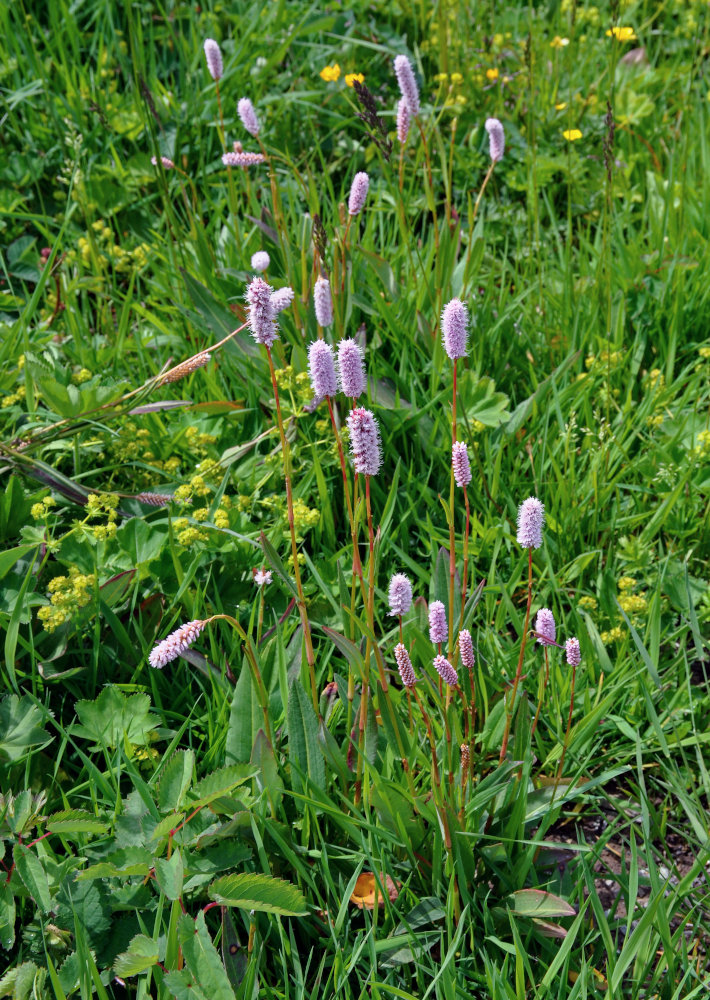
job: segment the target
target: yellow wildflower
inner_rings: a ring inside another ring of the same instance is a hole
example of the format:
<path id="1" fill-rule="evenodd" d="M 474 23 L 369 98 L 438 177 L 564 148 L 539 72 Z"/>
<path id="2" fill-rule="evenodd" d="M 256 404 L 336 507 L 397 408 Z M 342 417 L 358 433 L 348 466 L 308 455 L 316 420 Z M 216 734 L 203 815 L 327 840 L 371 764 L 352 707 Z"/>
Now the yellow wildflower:
<path id="1" fill-rule="evenodd" d="M 636 584 L 636 580 L 628 576 L 624 576 L 619 579 L 618 584 L 618 588 L 621 592 L 630 590 L 634 588 Z"/>
<path id="2" fill-rule="evenodd" d="M 453 73 L 451 76 L 451 81 L 452 85 L 457 86 L 461 85 L 463 82 L 463 75 L 459 73 Z"/>
<path id="3" fill-rule="evenodd" d="M 593 611 L 597 609 L 597 601 L 593 596 L 584 595 L 579 599 L 578 606 L 582 609 Z"/>
<path id="4" fill-rule="evenodd" d="M 578 129 L 572 129 L 563 131 L 563 137 L 570 142 L 574 142 L 582 137 L 582 132 Z"/>
<path id="5" fill-rule="evenodd" d="M 495 68 L 490 68 L 486 70 L 486 76 L 488 80 L 493 82 L 497 80 L 499 76 L 499 69 Z"/>
<path id="6" fill-rule="evenodd" d="M 698 352 L 699 356 L 705 359 L 710 359 L 710 347 L 705 346 L 700 348 L 699 348 Z"/>
<path id="7" fill-rule="evenodd" d="M 353 73 L 345 75 L 345 82 L 348 87 L 353 87 L 355 81 L 360 83 L 364 83 L 364 75 L 361 73 Z"/>
<path id="8" fill-rule="evenodd" d="M 617 40 L 622 42 L 636 40 L 637 37 L 632 27 L 615 26 L 606 31 L 606 37 L 613 37 Z"/>
<path id="9" fill-rule="evenodd" d="M 600 637 L 603 644 L 609 646 L 612 642 L 621 640 L 624 636 L 624 630 L 619 626 L 614 626 L 611 630 L 602 632 Z"/>
<path id="10" fill-rule="evenodd" d="M 551 42 L 550 41 L 550 46 L 557 49 L 565 47 L 569 44 L 569 39 L 565 37 L 555 36 Z"/>
<path id="11" fill-rule="evenodd" d="M 440 84 L 447 82 L 448 78 L 448 73 L 439 73 L 434 76 L 434 81 Z"/>
<path id="12" fill-rule="evenodd" d="M 341 72 L 339 64 L 325 66 L 320 72 L 320 77 L 327 82 L 334 82 L 338 80 Z"/>
<path id="13" fill-rule="evenodd" d="M 567 102 L 560 102 L 555 104 L 555 109 L 559 111 L 564 110 L 567 106 Z"/>

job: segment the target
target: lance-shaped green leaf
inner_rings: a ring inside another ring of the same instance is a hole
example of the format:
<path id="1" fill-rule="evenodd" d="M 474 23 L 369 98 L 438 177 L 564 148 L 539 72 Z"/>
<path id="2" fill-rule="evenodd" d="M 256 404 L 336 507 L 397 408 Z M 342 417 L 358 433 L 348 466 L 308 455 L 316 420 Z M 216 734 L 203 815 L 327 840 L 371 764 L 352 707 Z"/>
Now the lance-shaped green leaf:
<path id="1" fill-rule="evenodd" d="M 177 810 L 181 805 L 183 798 L 191 783 L 194 771 L 195 759 L 194 750 L 180 750 L 174 754 L 166 766 L 160 779 L 158 793 L 158 804 L 161 811 Z"/>
<path id="2" fill-rule="evenodd" d="M 183 889 L 183 880 L 184 872 L 181 854 L 179 850 L 175 850 L 170 859 L 155 859 L 155 873 L 157 882 L 161 889 L 170 900 L 176 900 L 181 897 Z"/>
<path id="3" fill-rule="evenodd" d="M 107 831 L 107 824 L 86 811 L 82 810 L 67 810 L 50 815 L 46 820 L 47 830 L 65 836 L 88 833 L 102 834 Z"/>
<path id="4" fill-rule="evenodd" d="M 187 968 L 196 981 L 211 1000 L 235 1000 L 235 996 L 220 957 L 206 927 L 204 913 L 200 912 L 194 921 L 189 915 L 182 916 L 178 924 L 178 936 Z"/>
<path id="5" fill-rule="evenodd" d="M 0 946 L 8 952 L 12 947 L 15 940 L 15 929 L 16 909 L 13 891 L 4 879 L 0 883 Z"/>
<path id="6" fill-rule="evenodd" d="M 289 735 L 289 753 L 292 759 L 305 774 L 320 788 L 324 788 L 326 782 L 324 758 L 318 742 L 318 720 L 314 709 L 301 683 L 297 679 L 290 685 L 287 716 Z"/>
<path id="7" fill-rule="evenodd" d="M 138 934 L 132 939 L 126 952 L 119 954 L 114 961 L 113 968 L 115 974 L 121 976 L 129 976 L 136 975 L 147 970 L 158 962 L 158 946 L 157 942 L 143 934 Z"/>
<path id="8" fill-rule="evenodd" d="M 575 916 L 576 911 L 571 905 L 561 898 L 543 890 L 533 889 L 524 889 L 514 892 L 510 898 L 515 915 L 537 918 Z"/>
<path id="9" fill-rule="evenodd" d="M 214 881 L 208 891 L 210 898 L 221 905 L 273 913 L 285 916 L 298 916 L 307 913 L 307 906 L 305 898 L 299 889 L 292 883 L 260 873 L 244 873 L 224 876 Z"/>
<path id="10" fill-rule="evenodd" d="M 51 897 L 47 877 L 40 861 L 32 849 L 16 844 L 13 850 L 13 857 L 18 875 L 39 908 L 44 912 L 49 912 L 52 907 Z"/>
<path id="11" fill-rule="evenodd" d="M 213 772 L 198 782 L 193 791 L 193 798 L 187 803 L 191 811 L 199 807 L 206 805 L 220 797 L 227 794 L 236 787 L 252 778 L 259 771 L 257 766 L 242 763 L 227 766 Z"/>

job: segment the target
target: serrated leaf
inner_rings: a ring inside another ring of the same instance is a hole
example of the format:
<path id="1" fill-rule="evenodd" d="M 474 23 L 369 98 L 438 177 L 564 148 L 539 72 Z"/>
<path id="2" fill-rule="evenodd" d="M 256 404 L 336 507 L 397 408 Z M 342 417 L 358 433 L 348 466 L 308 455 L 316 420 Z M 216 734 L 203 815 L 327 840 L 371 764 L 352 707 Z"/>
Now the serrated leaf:
<path id="1" fill-rule="evenodd" d="M 158 789 L 158 806 L 161 811 L 177 810 L 181 804 L 183 798 L 191 783 L 194 771 L 195 759 L 194 750 L 178 750 L 166 766 L 161 777 Z"/>
<path id="2" fill-rule="evenodd" d="M 165 817 L 156 825 L 151 834 L 151 841 L 155 841 L 165 837 L 169 836 L 171 830 L 177 828 L 185 817 L 186 813 L 181 812 L 170 814 Z"/>
<path id="3" fill-rule="evenodd" d="M 186 966 L 196 981 L 204 989 L 211 1000 L 235 1000 L 235 996 L 220 957 L 206 927 L 204 913 L 200 912 L 195 920 L 187 915 L 182 916 L 178 924 L 178 938 L 181 945 Z"/>
<path id="4" fill-rule="evenodd" d="M 47 877 L 40 861 L 32 849 L 16 844 L 13 850 L 13 857 L 18 875 L 39 908 L 46 913 L 50 911 L 52 907 L 51 897 Z"/>
<path id="5" fill-rule="evenodd" d="M 191 811 L 199 806 L 203 806 L 226 794 L 239 785 L 252 778 L 258 772 L 258 768 L 249 764 L 233 764 L 213 772 L 198 782 L 193 791 L 194 798 L 190 799 L 189 806 Z"/>
<path id="6" fill-rule="evenodd" d="M 91 740 L 99 747 L 115 747 L 126 741 L 134 745 L 143 746 L 150 742 L 152 732 L 160 723 L 160 717 L 150 714 L 150 698 L 144 694 L 137 694 L 127 698 L 119 689 L 113 686 L 107 686 L 101 692 L 95 701 L 84 700 L 77 702 L 76 711 L 81 724 L 72 726 L 72 734 Z"/>
<path id="7" fill-rule="evenodd" d="M 155 876 L 160 888 L 170 900 L 176 900 L 181 897 L 183 889 L 184 870 L 180 850 L 175 850 L 170 859 L 155 859 Z"/>
<path id="8" fill-rule="evenodd" d="M 13 969 L 9 969 L 0 980 L 0 997 L 10 996 L 14 1000 L 28 1000 L 33 996 L 36 979 L 40 971 L 34 962 L 28 961 L 21 964 Z"/>
<path id="9" fill-rule="evenodd" d="M 511 897 L 514 911 L 517 915 L 542 919 L 553 917 L 576 916 L 576 911 L 571 905 L 561 898 L 543 890 L 531 889 L 523 889 L 513 893 Z"/>
<path id="10" fill-rule="evenodd" d="M 53 833 L 65 835 L 76 833 L 92 833 L 101 834 L 106 833 L 108 828 L 105 823 L 83 810 L 67 810 L 50 815 L 46 821 L 47 828 Z"/>
<path id="11" fill-rule="evenodd" d="M 259 706 L 256 692 L 249 667 L 244 660 L 233 695 L 227 732 L 225 754 L 227 761 L 249 761 L 255 737 L 263 721 L 263 715 Z"/>
<path id="12" fill-rule="evenodd" d="M 174 970 L 166 974 L 163 978 L 163 984 L 177 1000 L 208 1000 L 207 995 L 194 980 L 193 976 L 186 969 L 178 971 Z"/>
<path id="13" fill-rule="evenodd" d="M 136 975 L 147 970 L 158 962 L 158 947 L 157 942 L 143 934 L 139 934 L 132 939 L 127 950 L 117 956 L 113 964 L 113 970 L 116 975 L 123 976 L 129 976 Z"/>
<path id="14" fill-rule="evenodd" d="M 28 748 L 48 744 L 50 738 L 44 728 L 44 716 L 40 708 L 27 696 L 19 697 L 12 694 L 5 697 L 0 704 L 0 762 L 13 762 L 22 758 Z"/>
<path id="15" fill-rule="evenodd" d="M 112 852 L 102 861 L 88 867 L 77 875 L 77 880 L 82 881 L 99 878 L 113 877 L 126 878 L 130 876 L 147 876 L 152 866 L 152 855 L 147 849 L 140 847 L 129 847 Z"/>
<path id="16" fill-rule="evenodd" d="M 510 419 L 510 414 L 508 410 L 509 399 L 506 394 L 496 391 L 495 382 L 485 375 L 477 381 L 472 391 L 467 393 L 465 405 L 467 419 L 472 422 L 476 420 L 488 427 L 496 427 Z"/>
<path id="17" fill-rule="evenodd" d="M 285 916 L 298 916 L 307 913 L 306 900 L 300 890 L 290 882 L 259 873 L 243 873 L 224 876 L 212 883 L 208 890 L 209 897 L 222 905 L 277 914 Z"/>

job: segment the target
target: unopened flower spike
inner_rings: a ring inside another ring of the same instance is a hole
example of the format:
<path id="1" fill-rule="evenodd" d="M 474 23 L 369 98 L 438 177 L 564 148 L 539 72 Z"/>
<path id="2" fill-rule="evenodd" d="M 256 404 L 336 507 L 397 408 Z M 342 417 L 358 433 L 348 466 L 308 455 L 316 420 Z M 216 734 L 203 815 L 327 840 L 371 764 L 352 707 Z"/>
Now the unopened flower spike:
<path id="1" fill-rule="evenodd" d="M 341 340 L 338 346 L 338 376 L 341 389 L 345 396 L 356 399 L 366 391 L 366 380 L 363 353 L 355 340 L 348 340 Z"/>
<path id="2" fill-rule="evenodd" d="M 410 126 L 411 118 L 408 103 L 404 97 L 398 102 L 397 115 L 397 137 L 401 144 L 405 143 L 407 139 Z"/>
<path id="3" fill-rule="evenodd" d="M 413 687 L 417 680 L 414 671 L 409 654 L 405 646 L 401 642 L 395 646 L 394 653 L 400 675 L 402 682 L 405 687 Z"/>
<path id="4" fill-rule="evenodd" d="M 544 507 L 541 501 L 534 497 L 529 497 L 519 506 L 517 525 L 517 543 L 524 548 L 540 548 L 542 544 L 542 530 L 544 522 Z"/>
<path id="5" fill-rule="evenodd" d="M 432 643 L 436 645 L 446 642 L 448 638 L 448 630 L 445 605 L 440 601 L 432 601 L 429 607 L 429 632 Z"/>
<path id="6" fill-rule="evenodd" d="M 491 160 L 496 163 L 501 160 L 504 154 L 505 146 L 505 139 L 503 126 L 499 120 L 495 118 L 488 118 L 484 124 L 489 136 L 489 148 Z"/>
<path id="7" fill-rule="evenodd" d="M 207 66 L 211 76 L 215 81 L 219 81 L 223 74 L 223 63 L 220 48 L 217 42 L 212 39 L 206 39 L 204 43 L 204 49 Z"/>
<path id="8" fill-rule="evenodd" d="M 238 113 L 243 125 L 248 132 L 255 137 L 257 137 L 260 129 L 260 125 L 254 108 L 252 102 L 247 98 L 241 98 L 238 102 Z"/>
<path id="9" fill-rule="evenodd" d="M 452 446 L 452 467 L 456 484 L 461 488 L 466 487 L 471 481 L 472 477 L 466 443 L 459 441 L 455 441 Z"/>
<path id="10" fill-rule="evenodd" d="M 566 642 L 565 646 L 567 663 L 571 666 L 576 667 L 581 663 L 581 654 L 579 640 L 575 637 L 571 637 Z"/>
<path id="11" fill-rule="evenodd" d="M 412 586 L 408 577 L 402 573 L 397 573 L 392 576 L 389 586 L 389 603 L 391 616 L 402 616 L 408 613 L 412 604 Z"/>
<path id="12" fill-rule="evenodd" d="M 333 309 L 330 284 L 327 278 L 321 276 L 316 279 L 313 291 L 314 306 L 318 324 L 325 329 L 333 323 Z"/>
<path id="13" fill-rule="evenodd" d="M 269 254 L 265 251 L 256 251 L 251 258 L 251 266 L 254 271 L 259 272 L 263 272 L 269 267 L 270 261 Z"/>
<path id="14" fill-rule="evenodd" d="M 309 345 L 308 354 L 308 361 L 309 375 L 315 398 L 319 400 L 337 395 L 337 384 L 333 348 L 323 340 L 317 340 Z"/>
<path id="15" fill-rule="evenodd" d="M 165 156 L 161 156 L 160 161 L 164 169 L 167 170 L 174 169 L 175 165 L 172 160 Z M 156 167 L 158 163 L 158 158 L 152 155 L 151 160 L 151 164 Z"/>
<path id="16" fill-rule="evenodd" d="M 454 298 L 447 303 L 443 310 L 441 318 L 441 327 L 443 343 L 447 354 L 452 361 L 465 356 L 467 348 L 468 328 L 468 311 L 464 303 L 459 298 Z"/>
<path id="17" fill-rule="evenodd" d="M 368 410 L 364 408 L 354 408 L 347 417 L 347 424 L 350 434 L 350 447 L 355 471 L 365 475 L 375 475 L 379 470 L 382 462 L 379 429 L 374 415 Z"/>
<path id="18" fill-rule="evenodd" d="M 434 659 L 433 664 L 439 675 L 444 682 L 451 687 L 456 687 L 458 684 L 458 676 L 456 670 L 448 660 L 442 655 L 437 655 Z"/>
<path id="19" fill-rule="evenodd" d="M 348 206 L 348 211 L 350 216 L 354 216 L 360 213 L 366 201 L 369 185 L 369 175 L 365 172 L 358 172 L 354 178 L 351 187 Z"/>
<path id="20" fill-rule="evenodd" d="M 549 608 L 541 608 L 537 613 L 535 623 L 535 632 L 538 633 L 537 638 L 537 642 L 544 646 L 556 644 L 556 625 L 553 613 Z"/>
<path id="21" fill-rule="evenodd" d="M 259 153 L 245 152 L 227 152 L 222 155 L 222 162 L 227 166 L 247 167 L 260 164 L 265 162 L 265 158 L 263 154 Z"/>
<path id="22" fill-rule="evenodd" d="M 194 620 L 181 626 L 162 641 L 156 645 L 149 655 L 149 663 L 153 668 L 160 669 L 179 656 L 194 643 L 206 625 L 206 620 Z"/>
<path id="23" fill-rule="evenodd" d="M 474 667 L 475 663 L 475 657 L 470 630 L 464 629 L 459 632 L 459 651 L 463 665 L 470 669 Z"/>
<path id="24" fill-rule="evenodd" d="M 416 118 L 420 109 L 419 93 L 418 86 L 409 59 L 404 55 L 398 55 L 394 61 L 394 66 L 395 72 L 402 96 L 406 103 L 411 116 Z"/>
<path id="25" fill-rule="evenodd" d="M 211 357 L 208 352 L 203 352 L 176 366 L 164 374 L 157 383 L 159 385 L 176 382 L 186 377 L 209 363 Z"/>

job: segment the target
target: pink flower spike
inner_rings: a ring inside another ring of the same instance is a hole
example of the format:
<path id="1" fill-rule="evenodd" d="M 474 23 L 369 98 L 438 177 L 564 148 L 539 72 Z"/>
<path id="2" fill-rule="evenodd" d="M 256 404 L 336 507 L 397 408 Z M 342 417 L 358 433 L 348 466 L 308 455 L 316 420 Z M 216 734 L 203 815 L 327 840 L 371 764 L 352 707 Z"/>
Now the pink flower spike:
<path id="1" fill-rule="evenodd" d="M 443 343 L 447 354 L 452 361 L 465 356 L 467 348 L 468 326 L 468 312 L 466 307 L 460 299 L 454 297 L 444 308 L 441 318 L 441 326 Z"/>
<path id="2" fill-rule="evenodd" d="M 249 328 L 256 342 L 270 347 L 278 337 L 278 328 L 274 315 L 274 311 L 271 303 L 272 289 L 265 280 L 257 276 L 249 284 L 246 295 L 248 304 L 247 320 Z"/>
<path id="3" fill-rule="evenodd" d="M 394 61 L 394 69 L 402 96 L 406 102 L 409 112 L 412 117 L 416 117 L 420 111 L 419 89 L 409 59 L 404 55 L 398 55 Z"/>
<path id="4" fill-rule="evenodd" d="M 360 172 L 355 175 L 352 184 L 349 199 L 348 209 L 349 215 L 354 216 L 360 213 L 365 203 L 367 197 L 369 185 L 369 175 L 365 172 Z"/>
<path id="5" fill-rule="evenodd" d="M 469 669 L 473 668 L 475 664 L 475 657 L 470 630 L 464 629 L 459 632 L 459 651 L 463 665 Z"/>
<path id="6" fill-rule="evenodd" d="M 222 155 L 222 161 L 224 165 L 229 166 L 246 167 L 261 164 L 265 162 L 265 158 L 263 154 L 259 153 L 245 152 L 227 152 Z"/>
<path id="7" fill-rule="evenodd" d="M 464 442 L 458 441 L 453 443 L 452 450 L 452 464 L 455 482 L 460 488 L 464 488 L 470 483 L 472 478 L 467 448 Z"/>
<path id="8" fill-rule="evenodd" d="M 167 157 L 161 155 L 160 161 L 164 169 L 167 170 L 174 169 L 175 165 L 173 161 Z M 152 155 L 151 160 L 151 164 L 156 167 L 158 163 L 158 158 Z"/>
<path id="9" fill-rule="evenodd" d="M 389 595 L 390 616 L 402 616 L 408 613 L 412 604 L 412 586 L 408 577 L 402 573 L 397 573 L 392 576 L 389 586 Z"/>
<path id="10" fill-rule="evenodd" d="M 337 383 L 335 371 L 333 348 L 323 340 L 316 340 L 308 346 L 308 363 L 310 380 L 316 400 L 335 396 L 337 392 Z"/>
<path id="11" fill-rule="evenodd" d="M 553 613 L 549 608 L 541 608 L 537 613 L 535 623 L 535 631 L 538 635 L 537 642 L 545 646 L 556 644 L 556 625 Z"/>
<path id="12" fill-rule="evenodd" d="M 149 655 L 149 663 L 153 668 L 161 669 L 168 663 L 180 656 L 198 637 L 206 625 L 205 620 L 194 620 L 181 626 L 161 642 L 156 645 Z"/>
<path id="13" fill-rule="evenodd" d="M 329 326 L 333 323 L 333 310 L 330 285 L 327 279 L 321 276 L 317 278 L 314 286 L 313 293 L 314 304 L 317 321 L 320 326 L 325 328 Z"/>
<path id="14" fill-rule="evenodd" d="M 411 118 L 408 105 L 405 98 L 401 98 L 398 104 L 397 113 L 397 137 L 401 144 L 405 143 L 407 139 L 410 126 Z"/>
<path id="15" fill-rule="evenodd" d="M 290 286 L 286 286 L 273 292 L 271 296 L 271 305 L 274 315 L 289 307 L 295 296 L 294 290 Z"/>
<path id="16" fill-rule="evenodd" d="M 534 497 L 529 497 L 519 507 L 518 514 L 517 543 L 524 548 L 540 548 L 542 544 L 542 530 L 544 522 L 544 507 L 541 501 Z"/>
<path id="17" fill-rule="evenodd" d="M 237 110 L 242 123 L 247 131 L 255 137 L 258 136 L 260 128 L 259 122 L 255 110 L 251 101 L 247 98 L 241 98 L 238 102 Z"/>
<path id="18" fill-rule="evenodd" d="M 404 644 L 398 643 L 394 649 L 394 653 L 401 679 L 404 686 L 408 688 L 413 687 L 417 680 L 414 671 L 409 654 Z"/>
<path id="19" fill-rule="evenodd" d="M 505 142 L 503 126 L 499 120 L 495 118 L 488 118 L 485 123 L 485 127 L 489 135 L 489 148 L 491 160 L 496 163 L 501 160 L 503 156 L 505 148 Z"/>
<path id="20" fill-rule="evenodd" d="M 439 675 L 444 682 L 451 687 L 456 687 L 458 684 L 458 676 L 456 670 L 448 660 L 443 655 L 437 655 L 434 659 L 433 664 Z"/>
<path id="21" fill-rule="evenodd" d="M 432 643 L 436 645 L 446 642 L 448 638 L 448 630 L 445 606 L 441 601 L 432 601 L 429 607 L 429 632 Z"/>
<path id="22" fill-rule="evenodd" d="M 338 376 L 341 389 L 345 396 L 356 399 L 366 391 L 366 379 L 362 351 L 355 340 L 341 340 L 338 346 Z"/>
<path id="23" fill-rule="evenodd" d="M 220 48 L 217 42 L 212 39 L 206 39 L 204 43 L 204 49 L 207 66 L 211 76 L 215 81 L 219 81 L 223 74 L 223 62 Z"/>
<path id="24" fill-rule="evenodd" d="M 269 266 L 270 262 L 270 258 L 268 253 L 264 251 L 258 251 L 253 254 L 251 258 L 251 266 L 254 271 L 259 272 L 265 271 Z"/>
<path id="25" fill-rule="evenodd" d="M 567 640 L 565 645 L 566 655 L 568 665 L 575 667 L 581 663 L 581 654 L 579 642 L 575 636 Z"/>
<path id="26" fill-rule="evenodd" d="M 348 416 L 347 423 L 350 434 L 350 446 L 355 472 L 367 475 L 376 475 L 382 463 L 379 431 L 376 419 L 370 411 L 364 408 L 354 408 Z"/>

